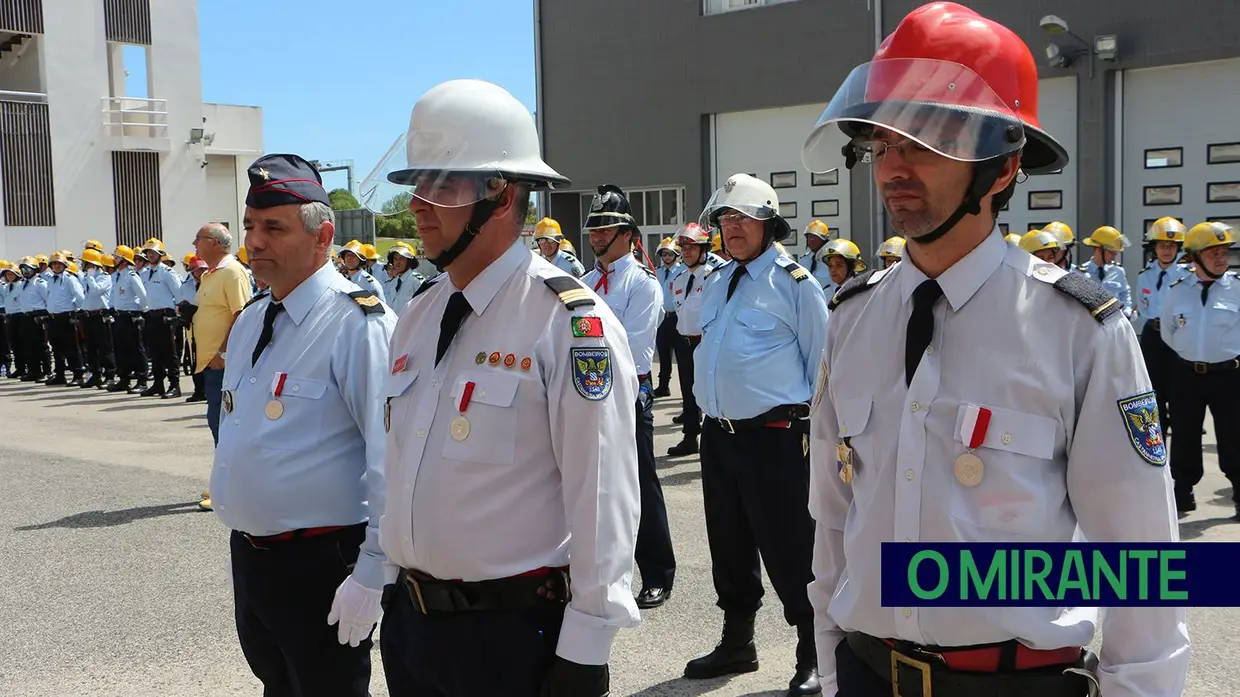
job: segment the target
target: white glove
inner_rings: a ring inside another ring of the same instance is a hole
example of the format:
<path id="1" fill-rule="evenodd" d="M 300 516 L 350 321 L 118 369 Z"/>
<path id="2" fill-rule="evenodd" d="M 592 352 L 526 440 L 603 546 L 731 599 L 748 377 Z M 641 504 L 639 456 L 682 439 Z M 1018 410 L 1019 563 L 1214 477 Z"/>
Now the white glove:
<path id="1" fill-rule="evenodd" d="M 338 633 L 338 640 L 341 645 L 347 644 L 355 648 L 369 636 L 382 614 L 381 603 L 382 591 L 368 588 L 359 583 L 349 576 L 337 589 L 327 620 L 329 626 L 339 622 Z"/>

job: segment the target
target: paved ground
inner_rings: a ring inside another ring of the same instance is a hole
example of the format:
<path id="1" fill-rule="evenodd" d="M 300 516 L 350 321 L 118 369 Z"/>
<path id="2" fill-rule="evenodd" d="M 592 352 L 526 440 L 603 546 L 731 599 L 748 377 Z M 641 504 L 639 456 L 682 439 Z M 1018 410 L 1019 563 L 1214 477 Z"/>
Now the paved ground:
<path id="1" fill-rule="evenodd" d="M 150 697 L 172 695 L 260 695 L 260 688 L 246 667 L 234 638 L 230 591 L 225 584 L 226 533 L 212 513 L 198 513 L 195 504 L 210 472 L 211 444 L 202 406 L 0 380 L 0 427 L 4 434 L 0 463 L 0 695 L 7 697 Z M 735 679 L 692 683 L 678 679 L 685 661 L 711 648 L 718 637 L 720 614 L 713 604 L 696 457 L 660 462 L 679 559 L 677 590 L 669 605 L 646 613 L 642 627 L 620 634 L 613 660 L 613 695 L 778 695 L 791 673 L 795 633 L 782 622 L 775 594 L 760 616 L 761 672 Z M 1187 696 L 1231 697 L 1240 694 L 1240 677 L 1226 666 L 1240 665 L 1235 628 L 1240 612 L 1226 608 L 1190 611 L 1194 653 Z M 1215 466 L 1213 437 L 1208 439 L 1207 478 L 1198 489 L 1201 509 L 1181 525 L 1185 539 L 1238 540 L 1240 524 L 1230 523 L 1229 488 Z M 663 453 L 680 436 L 669 421 L 679 408 L 667 398 L 657 406 L 657 452 Z M 374 695 L 386 696 L 376 649 Z"/>

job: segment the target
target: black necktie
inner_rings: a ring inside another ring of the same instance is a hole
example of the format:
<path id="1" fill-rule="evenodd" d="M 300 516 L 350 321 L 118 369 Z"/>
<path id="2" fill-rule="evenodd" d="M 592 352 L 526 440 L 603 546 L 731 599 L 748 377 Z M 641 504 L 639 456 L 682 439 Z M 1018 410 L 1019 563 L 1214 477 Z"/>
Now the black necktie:
<path id="1" fill-rule="evenodd" d="M 934 331 L 933 305 L 944 294 L 937 281 L 927 280 L 920 284 L 913 294 L 913 309 L 907 325 L 905 362 L 906 366 L 906 386 L 910 385 L 921 358 L 932 339 Z"/>
<path id="2" fill-rule="evenodd" d="M 1208 293 L 1213 281 L 1203 281 L 1202 286 L 1201 300 L 1204 307 L 1207 303 Z"/>
<path id="3" fill-rule="evenodd" d="M 1156 290 L 1161 290 L 1162 285 L 1167 272 L 1166 270 L 1161 270 L 1156 285 Z"/>
<path id="4" fill-rule="evenodd" d="M 816 265 L 818 261 L 817 255 L 813 254 L 811 257 L 811 265 L 809 269 L 811 275 L 816 269 Z"/>
<path id="5" fill-rule="evenodd" d="M 148 276 L 148 280 L 152 280 L 155 273 L 155 269 L 153 268 L 149 270 Z"/>
<path id="6" fill-rule="evenodd" d="M 399 275 L 396 279 L 395 292 L 398 293 L 400 292 L 402 286 L 403 280 Z"/>
<path id="7" fill-rule="evenodd" d="M 1100 281 L 1104 280 L 1105 273 L 1104 268 L 1103 266 L 1098 266 L 1098 278 Z"/>
<path id="8" fill-rule="evenodd" d="M 730 300 L 741 278 L 745 273 L 745 268 L 738 265 L 729 282 L 725 303 Z"/>
<path id="9" fill-rule="evenodd" d="M 471 311 L 471 307 L 463 292 L 452 293 L 442 316 L 435 363 L 436 367 L 446 352 L 454 337 L 467 315 Z"/>
<path id="10" fill-rule="evenodd" d="M 272 301 L 267 308 L 264 317 L 264 323 L 259 338 L 252 355 L 252 366 L 255 365 L 259 357 L 271 341 L 273 337 L 274 327 L 274 323 L 277 315 L 284 309 L 281 303 Z"/>

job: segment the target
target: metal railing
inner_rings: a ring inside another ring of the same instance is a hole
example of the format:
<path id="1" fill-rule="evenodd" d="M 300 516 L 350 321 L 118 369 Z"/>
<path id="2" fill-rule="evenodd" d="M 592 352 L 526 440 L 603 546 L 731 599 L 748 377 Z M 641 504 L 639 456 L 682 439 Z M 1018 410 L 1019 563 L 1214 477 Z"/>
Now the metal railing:
<path id="1" fill-rule="evenodd" d="M 163 99 L 131 98 L 127 97 L 105 97 L 103 101 L 104 126 L 107 135 L 113 137 L 131 137 L 168 138 L 168 119 L 167 100 Z"/>
<path id="2" fill-rule="evenodd" d="M 24 103 L 47 103 L 47 95 L 43 93 L 3 90 L 0 90 L 0 101 Z"/>

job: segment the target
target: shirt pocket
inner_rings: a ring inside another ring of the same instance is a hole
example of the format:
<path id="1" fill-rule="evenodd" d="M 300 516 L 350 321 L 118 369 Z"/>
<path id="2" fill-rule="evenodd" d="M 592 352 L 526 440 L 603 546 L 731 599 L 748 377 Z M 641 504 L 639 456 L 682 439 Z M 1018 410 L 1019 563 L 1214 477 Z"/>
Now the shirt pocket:
<path id="1" fill-rule="evenodd" d="M 398 448 L 403 447 L 403 434 L 405 430 L 404 426 L 408 423 L 408 412 L 412 397 L 411 388 L 417 378 L 419 372 L 404 370 L 390 375 L 386 378 L 384 386 L 384 426 L 389 441 Z"/>
<path id="2" fill-rule="evenodd" d="M 1062 466 L 1054 461 L 1059 430 L 1058 420 L 1038 414 L 990 406 L 991 416 L 983 441 L 972 453 L 982 462 L 981 482 L 971 487 L 961 482 L 955 470 L 956 459 L 969 450 L 960 433 L 969 404 L 962 404 L 958 411 L 954 428 L 956 445 L 952 460 L 945 464 L 950 473 L 949 511 L 953 519 L 971 530 L 961 533 L 961 540 L 992 541 L 1002 538 L 992 533 L 1015 534 L 1036 538 L 1048 531 L 1052 502 L 1062 502 L 1066 496 L 1066 482 Z"/>
<path id="3" fill-rule="evenodd" d="M 744 340 L 740 350 L 746 353 L 761 353 L 777 347 L 783 343 L 785 331 L 781 331 L 782 322 L 775 314 L 752 308 L 746 308 L 738 311 L 736 315 L 737 322 L 743 327 Z"/>
<path id="4" fill-rule="evenodd" d="M 509 374 L 474 371 L 460 374 L 450 393 L 452 409 L 441 414 L 441 418 L 448 418 L 448 427 L 445 431 L 442 453 L 445 459 L 476 463 L 505 465 L 514 463 L 518 425 L 515 404 L 521 378 Z M 472 382 L 473 386 L 465 411 L 461 413 L 459 409 L 467 384 Z"/>
<path id="5" fill-rule="evenodd" d="M 316 436 L 322 432 L 328 411 L 324 402 L 328 389 L 328 382 L 306 378 L 290 376 L 286 378 L 279 398 L 282 408 L 278 418 L 272 420 L 267 413 L 267 408 L 274 399 L 269 384 L 261 393 L 256 390 L 252 395 L 261 398 L 262 404 L 257 408 L 253 418 L 260 424 L 259 440 L 264 448 L 287 451 L 308 451 L 316 448 Z"/>
<path id="6" fill-rule="evenodd" d="M 1235 300 L 1228 298 L 1223 298 L 1213 301 L 1210 305 L 1210 324 L 1215 327 L 1224 328 L 1229 328 L 1236 324 L 1240 319 L 1240 305 Z"/>
<path id="7" fill-rule="evenodd" d="M 717 304 L 713 304 L 701 306 L 700 327 L 704 330 L 708 329 L 714 323 L 718 316 L 719 309 Z"/>

